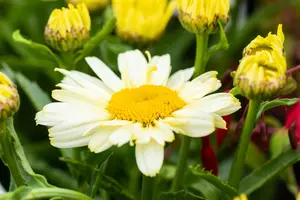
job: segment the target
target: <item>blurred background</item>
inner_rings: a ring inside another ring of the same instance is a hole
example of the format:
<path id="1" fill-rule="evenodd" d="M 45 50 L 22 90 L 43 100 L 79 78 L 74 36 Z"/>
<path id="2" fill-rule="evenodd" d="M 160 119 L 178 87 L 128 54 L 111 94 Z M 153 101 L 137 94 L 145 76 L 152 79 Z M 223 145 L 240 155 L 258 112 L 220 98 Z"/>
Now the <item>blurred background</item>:
<path id="1" fill-rule="evenodd" d="M 34 120 L 35 114 L 43 106 L 35 102 L 31 92 L 41 95 L 45 102 L 50 101 L 51 91 L 62 77 L 52 70 L 57 66 L 53 62 L 44 59 L 36 52 L 32 52 L 13 40 L 12 33 L 19 28 L 23 36 L 35 42 L 45 44 L 44 37 L 44 29 L 50 14 L 54 9 L 66 6 L 66 2 L 62 0 L 0 0 L 0 66 L 2 71 L 11 76 L 18 86 L 21 99 L 21 107 L 15 118 L 15 124 L 18 135 L 24 147 L 27 156 L 32 167 L 36 172 L 45 175 L 49 182 L 61 187 L 72 188 L 78 188 L 77 184 L 67 171 L 66 163 L 58 159 L 61 155 L 59 150 L 50 145 L 45 127 L 37 127 Z M 260 33 L 263 37 L 270 31 L 276 33 L 278 24 L 282 23 L 286 38 L 285 45 L 285 50 L 289 69 L 300 64 L 300 0 L 232 0 L 231 20 L 226 29 L 230 46 L 227 51 L 218 53 L 209 61 L 208 70 L 217 70 L 224 86 L 222 90 L 232 89 L 232 80 L 229 73 L 236 68 L 241 58 L 243 48 Z M 152 55 L 171 53 L 173 71 L 193 66 L 195 53 L 195 36 L 182 28 L 175 13 L 165 33 L 158 42 L 146 48 L 150 51 Z M 128 44 L 112 34 L 103 41 L 93 53 L 114 69 L 117 69 L 116 57 L 119 53 L 136 47 Z M 290 182 L 279 177 L 252 194 L 251 199 L 261 200 L 270 199 L 294 199 L 291 190 L 295 190 L 295 183 L 292 189 L 288 187 Z M 262 134 L 260 132 L 253 137 L 254 151 L 247 161 L 247 169 L 250 171 L 261 165 L 269 156 L 269 143 L 270 133 Z M 110 175 L 123 183 L 134 170 L 124 172 L 124 166 L 131 162 L 129 156 L 125 156 L 123 150 L 115 150 L 115 155 L 110 162 L 115 163 L 109 170 Z M 232 137 L 231 144 L 224 148 L 218 155 L 221 179 L 226 180 L 230 167 L 231 160 L 238 134 L 232 131 Z M 91 37 L 102 27 L 110 13 L 109 8 L 91 12 L 92 24 Z M 5 189 L 9 189 L 9 170 L 0 162 L 0 181 Z M 191 159 L 190 163 L 201 164 L 199 152 L 200 140 L 192 145 Z M 270 113 L 282 127 L 285 115 L 285 109 L 279 109 Z M 300 73 L 294 73 L 293 77 L 298 83 L 297 90 L 290 94 L 291 97 L 299 97 L 300 91 L 299 83 L 300 79 Z M 300 164 L 296 164 L 291 170 L 296 174 L 297 182 L 300 181 Z M 91 155 L 90 160 L 95 161 L 104 159 L 104 155 Z M 78 71 L 90 71 L 83 61 L 79 66 Z M 168 162 L 171 167 L 177 155 L 176 152 L 169 158 Z M 218 37 L 211 39 L 212 43 L 216 42 Z M 133 151 L 128 147 L 123 147 L 128 151 Z M 238 123 L 233 123 L 233 128 Z M 161 177 L 166 179 L 168 182 L 168 177 Z"/>

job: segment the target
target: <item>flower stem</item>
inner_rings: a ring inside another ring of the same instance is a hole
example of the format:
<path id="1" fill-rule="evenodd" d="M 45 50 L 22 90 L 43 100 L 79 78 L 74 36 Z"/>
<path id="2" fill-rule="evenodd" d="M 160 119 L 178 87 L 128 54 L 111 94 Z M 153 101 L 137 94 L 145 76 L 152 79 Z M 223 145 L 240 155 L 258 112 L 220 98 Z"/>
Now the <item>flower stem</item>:
<path id="1" fill-rule="evenodd" d="M 190 145 L 191 140 L 192 139 L 187 136 L 183 136 L 182 144 L 181 144 L 179 156 L 179 160 L 177 164 L 177 167 L 175 176 L 172 185 L 171 191 L 175 191 L 179 190 L 182 186 L 187 158 L 188 152 Z M 205 66 L 207 62 L 207 51 L 209 35 L 205 34 L 197 34 L 196 37 L 197 44 L 196 48 L 195 69 L 194 75 L 193 78 L 194 78 L 198 77 L 201 73 L 205 72 Z"/>
<path id="2" fill-rule="evenodd" d="M 152 200 L 153 191 L 154 185 L 154 178 L 143 176 L 142 187 L 142 189 L 141 200 Z"/>
<path id="3" fill-rule="evenodd" d="M 179 190 L 182 186 L 184 175 L 185 167 L 187 159 L 188 152 L 191 140 L 191 138 L 187 136 L 183 136 L 183 140 L 180 149 L 179 159 L 178 162 L 176 172 L 172 185 L 171 191 L 175 192 L 175 191 Z"/>
<path id="4" fill-rule="evenodd" d="M 231 169 L 228 182 L 232 186 L 237 189 L 238 189 L 239 184 L 242 176 L 244 167 L 244 163 L 251 136 L 251 134 L 255 126 L 256 122 L 256 116 L 260 106 L 261 102 L 262 101 L 256 100 L 250 100 L 249 105 L 248 111 L 240 139 L 240 141 L 237 152 L 234 159 Z"/>
<path id="5" fill-rule="evenodd" d="M 197 43 L 196 50 L 195 68 L 194 76 L 193 76 L 194 78 L 198 76 L 204 72 L 205 72 L 205 66 L 207 62 L 207 51 L 208 41 L 209 35 L 205 34 L 198 34 L 197 36 L 196 34 L 196 39 Z"/>

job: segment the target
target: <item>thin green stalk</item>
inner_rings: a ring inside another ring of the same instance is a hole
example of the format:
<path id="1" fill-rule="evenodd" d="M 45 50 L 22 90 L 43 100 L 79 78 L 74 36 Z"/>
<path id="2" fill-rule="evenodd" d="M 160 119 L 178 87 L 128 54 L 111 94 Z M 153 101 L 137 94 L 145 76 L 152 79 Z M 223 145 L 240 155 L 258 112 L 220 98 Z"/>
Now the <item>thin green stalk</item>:
<path id="1" fill-rule="evenodd" d="M 171 191 L 175 191 L 179 190 L 182 186 L 187 158 L 191 140 L 192 139 L 187 136 L 183 136 L 182 144 L 181 144 L 179 156 L 179 160 L 177 164 L 177 167 L 175 176 L 172 185 Z M 194 78 L 198 77 L 198 76 L 204 72 L 205 72 L 205 66 L 207 62 L 207 51 L 209 35 L 205 34 L 197 34 L 196 37 L 197 44 L 196 49 L 195 67 Z"/>
<path id="2" fill-rule="evenodd" d="M 183 182 L 184 174 L 187 158 L 189 148 L 191 140 L 191 138 L 187 136 L 183 136 L 182 145 L 181 143 L 179 158 L 177 166 L 176 172 L 172 185 L 171 191 L 175 192 L 175 191 L 179 190 L 182 186 Z"/>
<path id="3" fill-rule="evenodd" d="M 205 34 L 200 34 L 196 35 L 196 43 L 197 41 L 196 52 L 195 66 L 194 78 L 198 76 L 204 72 L 205 72 L 205 66 L 207 62 L 207 52 L 208 41 L 209 35 Z"/>
<path id="4" fill-rule="evenodd" d="M 256 116 L 260 106 L 261 102 L 262 101 L 256 100 L 250 100 L 249 106 L 246 118 L 242 132 L 240 139 L 240 141 L 237 152 L 234 159 L 231 169 L 228 182 L 232 186 L 237 189 L 238 189 L 239 184 L 243 173 L 244 168 L 244 164 L 246 155 L 250 140 L 251 136 L 251 134 L 255 126 L 256 122 Z"/>
<path id="5" fill-rule="evenodd" d="M 25 198 L 27 200 L 31 200 L 45 198 L 49 199 L 55 197 L 62 197 L 67 199 L 78 200 L 93 200 L 93 199 L 82 193 L 75 191 L 66 189 L 58 188 L 38 188 L 36 189 L 32 189 Z"/>
<path id="6" fill-rule="evenodd" d="M 141 199 L 142 200 L 152 200 L 153 191 L 154 185 L 154 178 L 143 176 L 142 186 Z"/>

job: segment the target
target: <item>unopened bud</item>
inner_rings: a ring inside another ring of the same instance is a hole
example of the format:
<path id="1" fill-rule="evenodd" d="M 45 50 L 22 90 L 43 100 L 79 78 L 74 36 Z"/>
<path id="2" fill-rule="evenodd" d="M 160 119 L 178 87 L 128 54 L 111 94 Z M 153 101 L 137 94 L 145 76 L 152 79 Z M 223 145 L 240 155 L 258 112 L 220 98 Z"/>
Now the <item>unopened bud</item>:
<path id="1" fill-rule="evenodd" d="M 230 4 L 230 0 L 178 0 L 179 19 L 183 27 L 192 32 L 198 34 L 203 33 L 207 33 L 209 34 L 215 31 L 218 27 L 218 21 L 224 24 L 227 24 L 229 17 Z"/>
<path id="2" fill-rule="evenodd" d="M 109 1 L 110 0 L 67 0 L 67 2 L 72 4 L 75 5 L 82 3 L 84 3 L 90 11 L 94 11 L 98 9 L 101 9 L 108 5 Z"/>
<path id="3" fill-rule="evenodd" d="M 85 4 L 78 4 L 75 8 L 72 4 L 68 4 L 68 8 L 56 9 L 52 12 L 50 16 L 47 24 L 45 30 L 45 39 L 48 44 L 53 48 L 59 51 L 72 51 L 82 47 L 86 42 L 89 38 L 90 29 L 91 23 L 90 16 L 87 8 Z"/>
<path id="4" fill-rule="evenodd" d="M 19 96 L 16 86 L 12 83 L 6 75 L 1 72 L 0 73 L 0 120 L 4 120 L 10 117 L 15 113 L 18 111 L 20 103 Z"/>

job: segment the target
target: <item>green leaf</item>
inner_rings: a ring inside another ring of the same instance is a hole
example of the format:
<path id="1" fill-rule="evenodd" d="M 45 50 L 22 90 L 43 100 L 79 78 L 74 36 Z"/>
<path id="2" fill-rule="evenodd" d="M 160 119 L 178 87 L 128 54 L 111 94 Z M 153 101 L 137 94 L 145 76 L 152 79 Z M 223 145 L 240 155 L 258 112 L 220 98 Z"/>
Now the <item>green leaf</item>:
<path id="1" fill-rule="evenodd" d="M 209 50 L 208 54 L 208 58 L 214 54 L 218 51 L 222 50 L 226 50 L 230 47 L 229 46 L 225 30 L 224 29 L 223 25 L 219 20 L 218 22 L 220 30 L 219 34 L 220 40 L 218 44 L 212 46 Z"/>
<path id="2" fill-rule="evenodd" d="M 266 161 L 267 159 L 264 153 L 252 142 L 250 142 L 248 148 L 245 160 L 245 163 L 249 166 L 254 169 L 261 167 Z"/>
<path id="3" fill-rule="evenodd" d="M 105 175 L 101 172 L 101 178 L 97 179 L 100 180 L 99 186 L 117 199 L 128 200 L 134 200 L 135 198 L 132 194 L 128 192 L 125 188 L 114 179 L 112 177 Z M 93 173 L 97 172 L 97 168 L 87 164 L 73 160 L 69 158 L 60 158 L 60 160 L 64 161 L 72 166 L 82 174 L 85 173 L 87 177 L 91 177 Z"/>
<path id="4" fill-rule="evenodd" d="M 280 106 L 289 106 L 293 105 L 299 101 L 299 98 L 293 98 L 291 99 L 285 98 L 281 99 L 276 99 L 271 101 L 267 101 L 261 104 L 260 108 L 257 114 L 256 119 L 257 120 L 259 119 L 262 113 L 272 108 Z"/>
<path id="5" fill-rule="evenodd" d="M 237 194 L 236 190 L 226 183 L 225 183 L 216 176 L 215 176 L 209 172 L 205 171 L 204 169 L 198 166 L 199 167 L 190 168 L 191 172 L 195 175 L 203 179 L 204 179 L 212 184 L 217 188 L 222 191 L 222 193 L 226 194 L 231 197 L 236 196 Z"/>
<path id="6" fill-rule="evenodd" d="M 49 97 L 39 86 L 36 82 L 32 82 L 23 75 L 21 73 L 17 73 L 16 75 L 16 79 L 19 85 L 23 90 L 30 100 L 37 111 L 39 111 L 47 104 L 51 103 L 51 99 Z"/>
<path id="7" fill-rule="evenodd" d="M 112 155 L 111 153 L 104 162 L 96 169 L 92 175 L 90 185 L 88 191 L 88 195 L 92 197 L 93 199 L 96 195 L 97 191 L 98 191 L 102 176 L 102 174 L 104 174 L 107 167 L 108 162 Z"/>
<path id="8" fill-rule="evenodd" d="M 17 186 L 28 185 L 34 187 L 52 187 L 43 176 L 34 173 L 31 167 L 28 162 L 20 142 L 16 133 L 13 126 L 13 119 L 11 118 L 1 123 L 0 132 L 0 157 L 5 165 L 7 165 L 12 175 L 13 179 Z"/>
<path id="9" fill-rule="evenodd" d="M 38 43 L 36 43 L 26 39 L 20 34 L 20 30 L 16 30 L 13 34 L 12 36 L 14 40 L 15 41 L 21 43 L 25 45 L 36 53 L 37 53 L 45 58 L 46 58 L 55 62 L 58 64 L 62 64 L 61 60 L 46 46 Z"/>
<path id="10" fill-rule="evenodd" d="M 114 29 L 116 20 L 114 16 L 112 16 L 104 25 L 102 29 L 93 37 L 86 43 L 81 51 L 79 51 L 79 56 L 76 58 L 74 63 L 76 64 L 77 63 L 82 59 L 87 56 L 103 41 L 106 36 L 110 34 L 113 30 Z"/>
<path id="11" fill-rule="evenodd" d="M 300 153 L 292 150 L 290 150 L 274 159 L 271 160 L 267 162 L 261 167 L 255 170 L 250 174 L 244 178 L 242 180 L 239 187 L 238 192 L 239 193 L 244 193 L 248 195 L 249 194 L 256 190 L 276 176 L 285 169 L 289 166 L 295 163 L 300 160 Z"/>
<path id="12" fill-rule="evenodd" d="M 180 190 L 182 191 L 174 192 L 164 192 L 160 195 L 160 199 L 163 200 L 202 200 L 206 198 L 201 197 L 184 190 Z"/>

